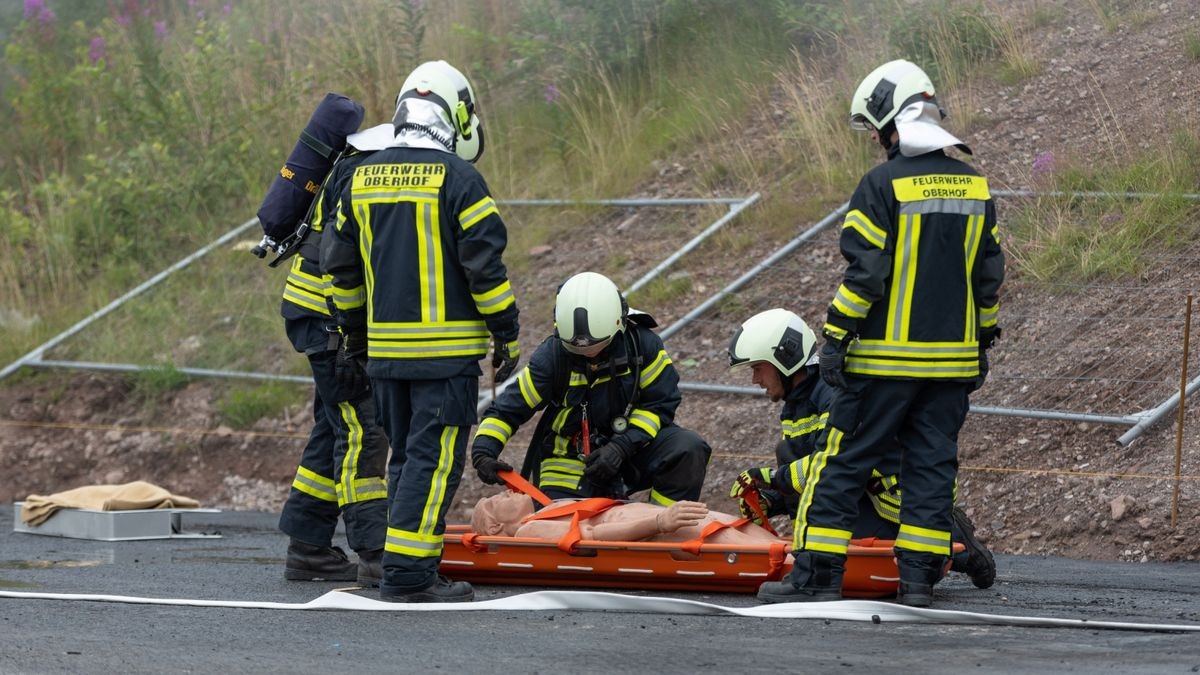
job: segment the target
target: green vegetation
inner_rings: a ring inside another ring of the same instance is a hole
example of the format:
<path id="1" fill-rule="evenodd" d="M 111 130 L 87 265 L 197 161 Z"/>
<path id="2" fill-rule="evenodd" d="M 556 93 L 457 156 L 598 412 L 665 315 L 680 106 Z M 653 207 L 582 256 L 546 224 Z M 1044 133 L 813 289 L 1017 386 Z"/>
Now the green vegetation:
<path id="1" fill-rule="evenodd" d="M 133 394 L 143 401 L 153 401 L 159 398 L 165 393 L 182 388 L 188 381 L 188 377 L 172 365 L 168 364 L 139 372 L 132 376 Z"/>
<path id="2" fill-rule="evenodd" d="M 218 408 L 224 421 L 235 429 L 244 429 L 249 427 L 261 418 L 277 414 L 286 407 L 301 404 L 307 394 L 302 388 L 290 383 L 269 382 L 262 384 L 229 388 L 218 404 Z"/>
<path id="3" fill-rule="evenodd" d="M 1184 36 L 1184 52 L 1191 60 L 1200 60 L 1200 33 L 1192 32 Z"/>
<path id="4" fill-rule="evenodd" d="M 842 201 L 878 153 L 845 125 L 847 96 L 865 72 L 888 58 L 912 58 L 932 73 L 954 130 L 968 132 L 984 102 L 981 82 L 1017 83 L 1041 71 L 1021 22 L 997 19 L 1000 5 L 989 0 L 916 0 L 856 0 L 778 0 L 732 3 L 727 0 L 447 0 L 443 2 L 360 0 L 299 6 L 274 0 L 122 0 L 28 0 L 1 8 L 0 113 L 0 230 L 0 366 L 9 362 L 250 216 L 313 107 L 326 91 L 341 92 L 365 104 L 368 126 L 390 119 L 398 85 L 417 62 L 441 57 L 463 68 L 476 87 L 490 142 L 480 167 L 498 198 L 596 198 L 628 196 L 659 178 L 660 166 L 680 161 L 690 170 L 670 180 L 675 194 L 764 195 L 764 199 L 714 242 L 736 253 L 763 237 L 786 237 Z M 180 385 L 179 366 L 303 374 L 307 366 L 287 345 L 277 314 L 283 275 L 232 247 L 213 253 L 54 350 L 47 356 L 169 366 L 135 379 L 137 389 L 152 393 Z M 592 245 L 579 236 L 612 215 L 596 208 L 504 208 L 511 236 L 508 262 L 515 275 L 529 273 L 537 263 L 527 252 L 536 245 Z M 246 387 L 228 409 L 244 423 L 283 397 L 268 387 Z M 1031 216 L 1020 241 L 1051 248 L 1075 245 L 1075 240 Z M 687 291 L 690 281 L 661 279 L 642 291 L 642 302 L 665 302 Z M 1174 207 L 1125 206 L 1122 223 L 1175 215 Z M 619 249 L 595 264 L 604 272 L 629 274 L 634 257 Z M 1089 254 L 1079 269 L 1126 269 L 1122 256 Z M 1057 10 L 1037 1 L 1023 23 L 1038 27 Z M 1087 0 L 1102 19 L 1125 11 L 1117 0 Z M 1112 184 L 1149 184 L 1160 164 Z M 1183 168 L 1169 185 L 1185 190 Z M 1084 206 L 1062 205 L 1065 217 Z M 1039 260 L 1036 248 L 1019 259 Z"/>

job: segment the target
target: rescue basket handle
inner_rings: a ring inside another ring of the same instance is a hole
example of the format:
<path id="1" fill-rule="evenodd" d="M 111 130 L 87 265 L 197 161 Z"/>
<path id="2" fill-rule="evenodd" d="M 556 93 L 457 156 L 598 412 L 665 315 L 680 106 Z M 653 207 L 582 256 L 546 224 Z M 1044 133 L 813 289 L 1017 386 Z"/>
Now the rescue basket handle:
<path id="1" fill-rule="evenodd" d="M 539 489 L 515 471 L 508 470 L 506 471 L 498 471 L 497 474 L 507 485 L 511 490 L 525 494 L 532 498 L 543 506 L 549 505 L 552 500 Z"/>

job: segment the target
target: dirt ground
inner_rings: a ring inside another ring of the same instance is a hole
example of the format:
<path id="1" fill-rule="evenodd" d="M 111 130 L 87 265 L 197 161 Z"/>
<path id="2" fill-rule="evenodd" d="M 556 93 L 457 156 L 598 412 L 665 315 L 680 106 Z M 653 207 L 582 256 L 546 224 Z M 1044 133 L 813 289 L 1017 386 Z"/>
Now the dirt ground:
<path id="1" fill-rule="evenodd" d="M 1114 442 L 1123 426 L 971 414 L 961 434 L 960 500 L 977 525 L 979 535 L 999 552 L 1125 561 L 1194 560 L 1200 557 L 1200 405 L 1187 407 L 1179 483 L 1163 478 L 1175 473 L 1175 418 L 1173 414 L 1126 449 Z M 277 511 L 286 495 L 305 438 L 312 409 L 291 409 L 281 418 L 261 419 L 248 430 L 222 428 L 214 408 L 224 385 L 196 381 L 149 404 L 139 399 L 120 376 L 57 372 L 18 376 L 0 386 L 0 466 L 8 479 L 0 485 L 0 501 L 90 484 L 148 480 L 223 509 Z M 1037 2 L 1058 12 L 1054 22 L 1034 30 L 1029 47 L 1045 65 L 1040 74 L 1015 86 L 983 82 L 969 140 L 981 171 L 1000 188 L 1031 187 L 1037 157 L 1115 156 L 1129 148 L 1152 148 L 1184 123 L 1194 126 L 1195 114 L 1188 104 L 1200 97 L 1200 61 L 1185 54 L 1185 39 L 1196 34 L 1197 6 L 1190 2 L 1123 3 L 1125 19 L 1110 33 L 1087 1 Z M 749 385 L 725 371 L 725 347 L 737 314 L 747 306 L 782 298 L 811 322 L 817 321 L 840 274 L 835 235 L 828 231 L 771 274 L 744 290 L 738 299 L 667 341 L 667 346 L 684 380 Z M 676 421 L 703 434 L 715 449 L 703 497 L 717 510 L 731 510 L 727 486 L 741 469 L 767 464 L 778 432 L 777 408 L 763 398 L 687 392 Z M 1040 287 L 1012 275 L 1004 290 L 1005 342 L 997 349 L 993 376 L 978 401 L 992 406 L 1027 393 L 1004 375 L 1026 368 L 1014 347 L 1055 338 L 1037 317 L 1051 314 L 1058 299 L 1039 291 Z M 665 326 L 786 241 L 763 239 L 732 257 L 718 244 L 706 244 L 687 256 L 676 273 L 690 275 L 691 289 L 668 308 L 652 308 Z M 551 246 L 528 275 L 513 281 L 527 310 L 522 341 L 530 350 L 546 332 L 546 290 L 561 280 L 561 270 L 582 270 L 581 247 Z M 1110 322 L 1105 330 L 1080 329 L 1065 360 L 1097 341 L 1134 360 L 1146 335 Z M 1140 281 L 1195 289 L 1199 273 L 1194 258 L 1180 257 Z M 653 228 L 668 216 L 622 216 L 609 227 L 590 228 L 593 247 L 620 248 L 618 232 L 625 227 Z M 685 168 L 668 170 L 644 196 L 687 196 L 692 188 Z M 450 518 L 460 521 L 480 495 L 490 492 L 467 470 Z M 1178 381 L 1178 364 L 1157 353 L 1142 379 L 1160 383 Z M 1109 315 L 1128 301 L 1115 297 L 1088 297 L 1089 308 Z M 1149 312 L 1154 298 L 1144 298 L 1126 314 Z M 1045 395 L 1077 385 L 1047 380 Z M 522 448 L 526 436 L 521 432 L 509 448 Z M 1069 376 L 1073 371 L 1069 362 L 1055 367 Z M 1106 362 L 1090 364 L 1093 369 L 1117 367 Z"/>

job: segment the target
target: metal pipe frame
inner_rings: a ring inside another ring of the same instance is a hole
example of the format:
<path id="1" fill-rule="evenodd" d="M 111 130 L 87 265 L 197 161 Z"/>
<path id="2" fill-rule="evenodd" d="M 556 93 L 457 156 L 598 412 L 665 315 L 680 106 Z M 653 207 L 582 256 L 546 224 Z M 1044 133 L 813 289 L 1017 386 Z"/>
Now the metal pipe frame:
<path id="1" fill-rule="evenodd" d="M 301 376 L 200 368 L 165 366 L 150 366 L 134 364 L 55 360 L 38 360 L 25 364 L 30 367 L 73 369 L 112 372 L 138 373 L 160 371 L 165 368 L 192 377 L 197 377 L 289 382 L 309 384 L 313 382 L 312 376 Z"/>

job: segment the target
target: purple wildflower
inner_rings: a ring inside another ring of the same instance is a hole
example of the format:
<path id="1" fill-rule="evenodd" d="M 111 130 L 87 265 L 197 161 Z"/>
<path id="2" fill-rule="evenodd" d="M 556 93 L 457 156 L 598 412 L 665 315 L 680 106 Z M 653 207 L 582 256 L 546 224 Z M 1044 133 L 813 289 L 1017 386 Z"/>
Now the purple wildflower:
<path id="1" fill-rule="evenodd" d="M 94 36 L 90 42 L 89 49 L 89 59 L 91 64 L 94 65 L 106 56 L 106 40 L 101 36 Z"/>
<path id="2" fill-rule="evenodd" d="M 221 11 L 223 16 L 230 16 L 232 9 L 232 3 L 226 2 L 222 7 Z"/>
<path id="3" fill-rule="evenodd" d="M 37 16 L 38 21 L 43 24 L 52 24 L 56 19 L 56 14 L 48 7 L 43 7 L 39 12 Z"/>
<path id="4" fill-rule="evenodd" d="M 153 23 L 154 32 L 157 38 L 162 39 L 166 37 L 168 33 L 168 29 L 165 21 L 159 20 Z"/>
<path id="5" fill-rule="evenodd" d="M 552 83 L 547 85 L 544 90 L 544 96 L 546 104 L 555 104 L 561 96 L 561 91 Z"/>
<path id="6" fill-rule="evenodd" d="M 123 14 L 119 14 L 115 20 L 117 24 L 123 27 L 129 26 L 131 22 L 131 18 L 127 15 Z"/>
<path id="7" fill-rule="evenodd" d="M 45 8 L 45 0 L 25 0 L 24 5 L 24 12 L 23 17 L 27 20 L 39 15 Z"/>
<path id="8" fill-rule="evenodd" d="M 1053 152 L 1046 151 L 1038 154 L 1035 158 L 1032 167 L 1032 172 L 1034 176 L 1039 176 L 1051 173 L 1055 167 L 1055 157 Z"/>

